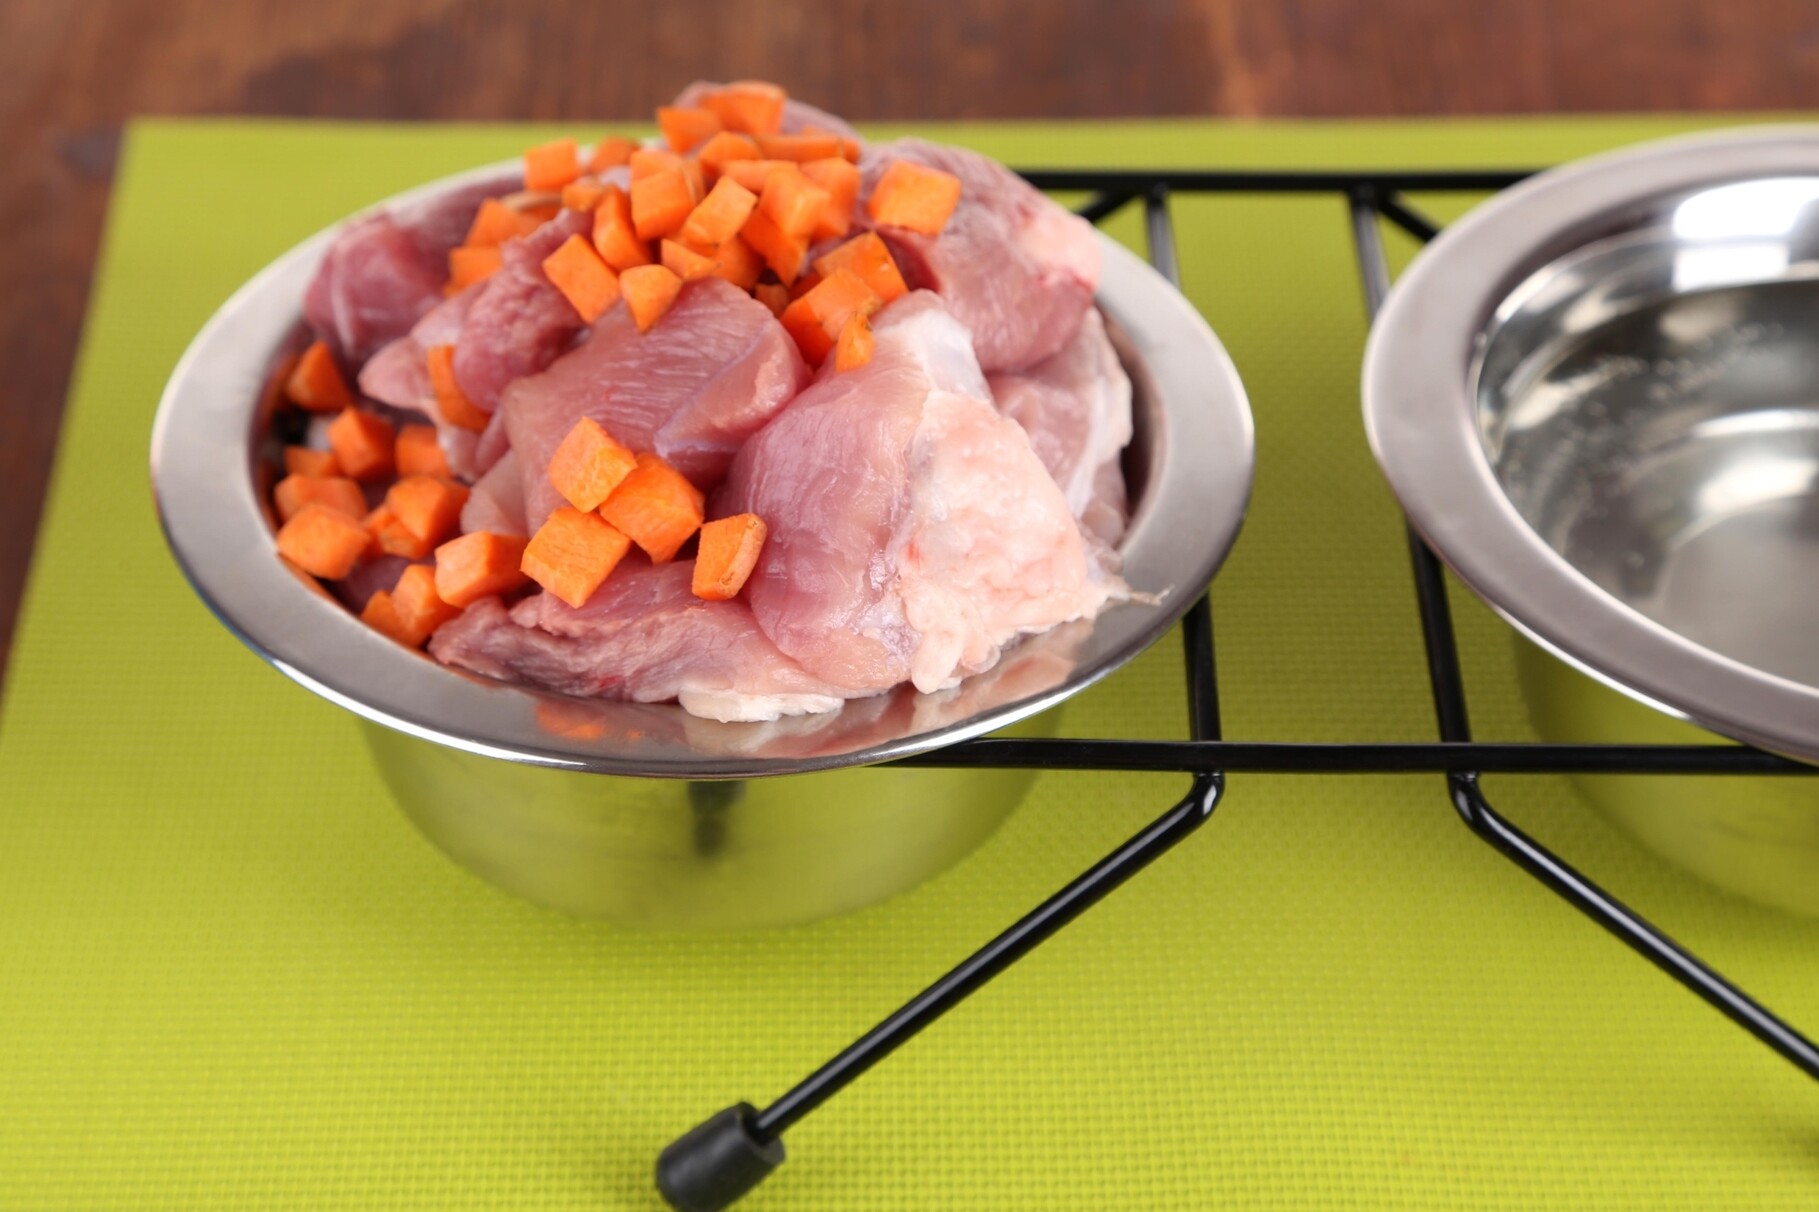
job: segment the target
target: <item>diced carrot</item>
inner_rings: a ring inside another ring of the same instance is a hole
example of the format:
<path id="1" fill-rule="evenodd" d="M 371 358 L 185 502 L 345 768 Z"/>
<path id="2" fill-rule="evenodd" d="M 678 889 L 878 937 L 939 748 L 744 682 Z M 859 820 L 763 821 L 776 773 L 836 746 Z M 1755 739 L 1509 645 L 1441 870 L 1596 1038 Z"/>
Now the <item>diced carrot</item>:
<path id="1" fill-rule="evenodd" d="M 656 563 L 668 562 L 700 527 L 704 519 L 704 496 L 683 475 L 653 453 L 638 454 L 635 468 L 599 509 L 600 516 L 636 543 Z"/>
<path id="2" fill-rule="evenodd" d="M 841 329 L 835 345 L 835 361 L 836 373 L 857 369 L 869 363 L 872 358 L 875 344 L 869 317 L 865 314 L 855 313 L 849 317 Z"/>
<path id="3" fill-rule="evenodd" d="M 788 294 L 791 301 L 798 299 L 820 284 L 823 279 L 822 275 L 814 271 L 811 267 L 793 282 L 788 289 Z"/>
<path id="4" fill-rule="evenodd" d="M 701 100 L 701 105 L 716 115 L 728 130 L 751 134 L 776 132 L 780 127 L 787 95 L 783 89 L 765 81 L 738 81 L 711 92 Z"/>
<path id="5" fill-rule="evenodd" d="M 828 192 L 809 181 L 807 177 L 798 173 L 773 173 L 767 180 L 758 206 L 785 235 L 806 240 L 815 231 L 830 200 Z"/>
<path id="6" fill-rule="evenodd" d="M 871 315 L 883 303 L 865 282 L 849 270 L 837 268 L 812 290 L 791 303 L 781 316 L 784 327 L 796 341 L 809 365 L 819 365 L 832 349 L 846 322 L 852 315 Z"/>
<path id="7" fill-rule="evenodd" d="M 409 631 L 396 608 L 391 591 L 381 589 L 376 591 L 369 597 L 360 617 L 368 626 L 404 646 L 414 648 L 421 644 L 421 639 L 413 642 Z"/>
<path id="8" fill-rule="evenodd" d="M 716 266 L 714 273 L 741 289 L 749 292 L 754 288 L 764 267 L 762 260 L 749 244 L 737 235 L 732 235 L 715 249 L 713 256 Z"/>
<path id="9" fill-rule="evenodd" d="M 695 252 L 675 240 L 663 239 L 660 246 L 662 265 L 684 281 L 714 275 L 719 266 L 714 258 Z"/>
<path id="10" fill-rule="evenodd" d="M 716 134 L 705 143 L 697 154 L 697 158 L 710 175 L 719 175 L 729 162 L 756 160 L 760 158 L 756 142 L 749 136 L 723 130 Z"/>
<path id="11" fill-rule="evenodd" d="M 507 593 L 523 585 L 527 579 L 520 566 L 527 539 L 476 530 L 435 548 L 436 567 L 434 577 L 436 592 L 443 601 L 456 608 L 464 608 L 480 598 Z"/>
<path id="12" fill-rule="evenodd" d="M 878 224 L 902 227 L 926 234 L 938 234 L 953 214 L 961 193 L 961 182 L 955 175 L 906 160 L 897 160 L 890 165 L 876 185 L 867 204 L 867 212 Z"/>
<path id="13" fill-rule="evenodd" d="M 441 599 L 435 588 L 435 568 L 426 564 L 413 564 L 405 569 L 391 593 L 392 602 L 399 619 L 404 625 L 413 647 L 421 644 L 441 626 L 459 616 L 460 610 Z"/>
<path id="14" fill-rule="evenodd" d="M 686 154 L 722 130 L 722 123 L 714 113 L 706 109 L 664 106 L 657 109 L 658 126 L 672 150 Z"/>
<path id="15" fill-rule="evenodd" d="M 589 177 L 582 177 L 564 187 L 561 194 L 561 204 L 566 209 L 583 213 L 592 211 L 606 191 L 606 186 L 596 179 Z"/>
<path id="16" fill-rule="evenodd" d="M 350 408 L 343 411 L 328 427 L 327 436 L 338 462 L 347 476 L 357 480 L 373 480 L 391 475 L 394 469 L 395 434 L 393 425 L 384 418 L 363 410 Z"/>
<path id="17" fill-rule="evenodd" d="M 490 421 L 490 415 L 472 402 L 461 388 L 455 376 L 452 363 L 455 350 L 452 345 L 430 347 L 426 354 L 429 375 L 442 419 L 451 425 L 477 432 L 484 430 Z"/>
<path id="18" fill-rule="evenodd" d="M 788 161 L 761 159 L 738 159 L 725 162 L 721 168 L 722 175 L 731 178 L 755 194 L 761 195 L 771 175 L 778 172 L 800 173 L 800 166 Z"/>
<path id="19" fill-rule="evenodd" d="M 690 188 L 679 170 L 665 170 L 633 181 L 631 188 L 631 207 L 635 231 L 640 240 L 650 240 L 676 234 L 695 206 Z"/>
<path id="20" fill-rule="evenodd" d="M 395 465 L 400 476 L 423 475 L 453 477 L 434 427 L 420 424 L 406 424 L 399 429 L 395 444 Z"/>
<path id="21" fill-rule="evenodd" d="M 841 142 L 842 157 L 852 163 L 857 164 L 861 157 L 861 144 L 859 140 L 854 138 L 843 138 Z"/>
<path id="22" fill-rule="evenodd" d="M 767 535 L 767 526 L 757 515 L 746 513 L 709 522 L 702 526 L 691 584 L 694 595 L 705 600 L 722 601 L 736 597 L 755 567 Z"/>
<path id="23" fill-rule="evenodd" d="M 792 237 L 782 231 L 761 208 L 753 212 L 739 232 L 741 237 L 763 260 L 785 285 L 794 281 L 801 271 L 807 254 L 808 245 L 806 237 Z"/>
<path id="24" fill-rule="evenodd" d="M 449 280 L 447 293 L 453 294 L 477 282 L 483 281 L 499 270 L 502 264 L 502 253 L 500 247 L 495 246 L 462 246 L 450 250 L 448 254 Z"/>
<path id="25" fill-rule="evenodd" d="M 885 304 L 907 293 L 907 286 L 885 242 L 874 232 L 866 232 L 849 240 L 817 258 L 814 263 L 815 272 L 825 276 L 841 268 L 850 270 L 866 282 Z"/>
<path id="26" fill-rule="evenodd" d="M 301 408 L 315 412 L 337 412 L 353 404 L 352 396 L 331 351 L 323 340 L 316 340 L 305 350 L 286 380 L 285 393 L 292 402 Z"/>
<path id="27" fill-rule="evenodd" d="M 860 173 L 856 166 L 838 157 L 810 161 L 802 165 L 802 172 L 809 180 L 827 192 L 830 199 L 811 238 L 816 241 L 845 236 L 849 230 L 860 184 Z"/>
<path id="28" fill-rule="evenodd" d="M 562 293 L 585 323 L 591 324 L 618 300 L 620 291 L 617 277 L 587 238 L 577 234 L 571 236 L 553 253 L 540 263 L 545 275 Z"/>
<path id="29" fill-rule="evenodd" d="M 600 174 L 612 168 L 627 164 L 631 156 L 638 148 L 639 144 L 630 139 L 619 136 L 604 136 L 595 144 L 587 166 L 589 172 Z"/>
<path id="30" fill-rule="evenodd" d="M 595 510 L 601 505 L 635 467 L 635 456 L 594 420 L 583 416 L 569 432 L 558 447 L 546 471 L 551 484 L 576 510 Z"/>
<path id="31" fill-rule="evenodd" d="M 522 571 L 553 595 L 576 609 L 583 606 L 628 552 L 632 541 L 597 514 L 563 506 L 554 511 L 525 548 L 521 560 Z"/>
<path id="32" fill-rule="evenodd" d="M 497 198 L 489 198 L 482 202 L 468 230 L 464 244 L 473 248 L 497 246 L 510 239 L 529 234 L 536 227 L 536 222 Z"/>
<path id="33" fill-rule="evenodd" d="M 391 486 L 386 495 L 385 504 L 401 524 L 432 547 L 447 538 L 458 526 L 461 511 L 469 496 L 469 488 L 453 481 L 426 475 L 413 475 L 401 479 Z"/>
<path id="34" fill-rule="evenodd" d="M 526 190 L 559 190 L 580 175 L 578 147 L 574 140 L 564 138 L 531 148 L 524 153 L 524 184 Z"/>
<path id="35" fill-rule="evenodd" d="M 370 554 L 390 555 L 416 560 L 430 555 L 436 545 L 433 540 L 425 539 L 400 520 L 389 504 L 382 503 L 367 514 L 362 523 L 371 539 Z"/>
<path id="36" fill-rule="evenodd" d="M 780 317 L 790 302 L 789 289 L 781 284 L 760 282 L 751 289 L 758 301 L 763 303 L 776 315 Z"/>
<path id="37" fill-rule="evenodd" d="M 630 200 L 626 193 L 616 186 L 610 186 L 596 208 L 593 235 L 594 245 L 610 268 L 619 273 L 636 266 L 653 263 L 650 252 L 645 242 L 637 236 L 633 222 Z"/>
<path id="38" fill-rule="evenodd" d="M 278 482 L 273 491 L 274 507 L 281 521 L 288 521 L 309 505 L 319 505 L 334 509 L 356 519 L 363 517 L 366 511 L 366 498 L 360 486 L 353 479 L 337 476 L 314 476 L 293 474 Z"/>
<path id="39" fill-rule="evenodd" d="M 731 179 L 718 180 L 706 197 L 692 210 L 679 230 L 679 241 L 694 246 L 716 246 L 737 233 L 758 203 L 758 196 Z"/>
<path id="40" fill-rule="evenodd" d="M 680 169 L 689 190 L 692 204 L 699 204 L 704 198 L 707 191 L 707 176 L 704 168 L 697 158 L 688 158 L 683 161 Z"/>
<path id="41" fill-rule="evenodd" d="M 841 155 L 841 141 L 839 136 L 830 132 L 789 134 L 756 134 L 755 140 L 763 156 L 770 159 L 785 160 L 802 163 Z"/>
<path id="42" fill-rule="evenodd" d="M 283 453 L 285 468 L 289 475 L 338 476 L 341 472 L 333 451 L 315 449 L 299 446 L 286 446 Z"/>
<path id="43" fill-rule="evenodd" d="M 624 272 L 620 279 L 621 288 L 629 309 L 640 332 L 648 332 L 674 302 L 681 288 L 681 279 L 671 270 L 661 265 L 637 266 Z"/>
<path id="44" fill-rule="evenodd" d="M 548 202 L 532 203 L 524 206 L 521 213 L 533 224 L 532 230 L 544 223 L 556 218 L 560 212 L 560 193 L 550 192 Z"/>
<path id="45" fill-rule="evenodd" d="M 348 575 L 368 547 L 369 536 L 359 520 L 340 511 L 320 504 L 306 506 L 280 528 L 275 539 L 279 553 L 309 574 L 328 579 L 339 579 Z"/>
<path id="46" fill-rule="evenodd" d="M 630 174 L 632 182 L 667 171 L 680 170 L 684 159 L 674 152 L 658 148 L 640 147 L 631 152 L 629 159 Z"/>

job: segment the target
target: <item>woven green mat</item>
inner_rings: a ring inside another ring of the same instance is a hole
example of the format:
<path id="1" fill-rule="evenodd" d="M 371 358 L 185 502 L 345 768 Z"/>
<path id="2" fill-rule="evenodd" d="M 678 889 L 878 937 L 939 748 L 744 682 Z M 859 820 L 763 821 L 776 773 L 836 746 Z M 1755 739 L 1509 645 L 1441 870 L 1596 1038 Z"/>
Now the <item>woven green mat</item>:
<path id="1" fill-rule="evenodd" d="M 0 727 L 0 1207 L 26 1209 L 580 1209 L 653 1207 L 651 1159 L 673 1134 L 741 1096 L 763 1102 L 1180 795 L 1180 777 L 1048 773 L 1008 827 L 952 873 L 885 906 L 811 927 L 748 936 L 664 937 L 569 920 L 497 894 L 434 852 L 388 802 L 347 715 L 268 671 L 215 624 L 181 582 L 158 537 L 145 479 L 148 429 L 161 384 L 192 333 L 241 280 L 301 237 L 377 196 L 531 143 L 543 130 L 153 122 L 132 130 Z M 748 1205 L 755 1209 L 1806 1208 L 1819 1203 L 1819 1090 L 1512 869 L 1458 825 L 1435 778 L 1236 777 L 1213 825 L 790 1134 L 791 1161 Z M 1363 444 L 1354 387 L 1364 329 L 1341 203 L 1328 198 L 1181 200 L 1180 249 L 1188 291 L 1226 340 L 1253 394 L 1260 465 L 1252 516 L 1216 592 L 1227 732 L 1243 739 L 1424 739 L 1431 728 L 1398 515 Z M 1025 165 L 1518 165 L 1551 161 L 1684 127 L 1670 120 L 1229 126 L 1203 123 L 957 128 L 942 133 Z M 1498 804 L 1794 1019 L 1819 1028 L 1819 929 L 1713 893 L 1638 850 L 1551 778 L 1495 778 Z M 1067 727 L 1085 734 L 1180 735 L 1179 646 L 1172 638 L 1069 710 Z M 1503 626 L 1463 597 L 1459 611 L 1475 720 L 1485 738 L 1527 738 Z"/>

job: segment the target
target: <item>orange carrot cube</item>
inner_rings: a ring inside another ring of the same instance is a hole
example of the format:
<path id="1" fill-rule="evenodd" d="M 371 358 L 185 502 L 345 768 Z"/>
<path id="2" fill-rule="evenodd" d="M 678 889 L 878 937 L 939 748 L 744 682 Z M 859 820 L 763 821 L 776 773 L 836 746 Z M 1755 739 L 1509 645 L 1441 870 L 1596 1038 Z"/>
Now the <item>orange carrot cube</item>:
<path id="1" fill-rule="evenodd" d="M 285 394 L 298 407 L 315 412 L 335 412 L 348 408 L 354 401 L 332 353 L 323 340 L 316 340 L 304 352 L 286 379 Z"/>
<path id="2" fill-rule="evenodd" d="M 336 509 L 317 504 L 306 506 L 279 529 L 275 540 L 279 553 L 307 573 L 326 579 L 342 579 L 350 573 L 368 547 L 369 537 L 361 522 Z"/>
<path id="3" fill-rule="evenodd" d="M 771 133 L 779 129 L 787 96 L 783 89 L 765 81 L 738 81 L 710 93 L 702 99 L 700 105 L 715 114 L 727 130 L 750 134 Z"/>
<path id="4" fill-rule="evenodd" d="M 631 540 L 595 513 L 564 506 L 554 511 L 524 549 L 520 569 L 543 588 L 572 607 L 582 608 L 630 549 Z"/>
<path id="5" fill-rule="evenodd" d="M 635 468 L 635 456 L 594 420 L 583 416 L 567 434 L 550 461 L 547 474 L 552 486 L 576 509 L 587 511 L 596 510 Z"/>
<path id="6" fill-rule="evenodd" d="M 469 496 L 469 488 L 453 481 L 425 475 L 412 475 L 399 480 L 388 489 L 385 503 L 400 523 L 413 534 L 433 547 L 449 536 L 458 527 L 461 511 Z"/>
<path id="7" fill-rule="evenodd" d="M 396 608 L 392 593 L 380 588 L 369 597 L 360 617 L 368 626 L 400 644 L 410 648 L 416 648 L 422 643 L 421 639 L 413 640 L 410 632 Z"/>
<path id="8" fill-rule="evenodd" d="M 453 294 L 477 282 L 484 281 L 502 267 L 502 253 L 499 247 L 495 246 L 462 246 L 450 250 L 448 254 L 449 280 L 446 293 Z"/>
<path id="9" fill-rule="evenodd" d="M 766 283 L 760 282 L 752 288 L 752 292 L 757 300 L 765 304 L 776 316 L 780 317 L 790 302 L 789 288 L 777 283 Z"/>
<path id="10" fill-rule="evenodd" d="M 674 240 L 664 239 L 660 245 L 662 265 L 684 281 L 714 275 L 719 266 L 714 258 L 697 253 Z"/>
<path id="11" fill-rule="evenodd" d="M 612 168 L 628 164 L 631 156 L 640 145 L 631 139 L 618 136 L 606 136 L 596 143 L 588 162 L 588 171 L 597 174 L 602 174 Z"/>
<path id="12" fill-rule="evenodd" d="M 865 232 L 831 250 L 814 261 L 815 271 L 824 277 L 839 269 L 849 269 L 864 281 L 886 304 L 907 293 L 907 286 L 885 242 L 874 232 Z"/>
<path id="13" fill-rule="evenodd" d="M 749 161 L 761 158 L 756 142 L 749 136 L 723 130 L 704 143 L 696 157 L 711 176 L 722 174 L 726 165 L 734 161 Z"/>
<path id="14" fill-rule="evenodd" d="M 606 186 L 601 182 L 591 177 L 582 177 L 564 187 L 561 193 L 561 204 L 565 209 L 581 212 L 588 212 L 592 211 L 606 191 Z"/>
<path id="15" fill-rule="evenodd" d="M 593 240 L 597 250 L 610 268 L 619 273 L 636 266 L 651 264 L 652 260 L 648 246 L 635 232 L 629 196 L 616 186 L 609 186 L 595 209 Z"/>
<path id="16" fill-rule="evenodd" d="M 527 579 L 520 567 L 526 539 L 483 531 L 475 531 L 445 543 L 435 549 L 435 588 L 439 597 L 451 606 L 464 608 L 480 598 L 508 593 L 525 584 Z"/>
<path id="17" fill-rule="evenodd" d="M 481 203 L 467 233 L 464 244 L 473 248 L 497 246 L 508 240 L 529 234 L 537 225 L 535 220 L 495 198 L 489 198 Z"/>
<path id="18" fill-rule="evenodd" d="M 704 519 L 704 496 L 679 472 L 654 454 L 639 453 L 635 467 L 600 508 L 600 515 L 639 546 L 656 563 L 668 562 L 700 527 Z"/>
<path id="19" fill-rule="evenodd" d="M 402 522 L 388 503 L 382 503 L 363 518 L 363 525 L 370 538 L 369 554 L 391 555 L 416 560 L 427 556 L 435 549 L 435 542 L 424 538 Z"/>
<path id="20" fill-rule="evenodd" d="M 731 235 L 714 250 L 713 257 L 716 266 L 713 272 L 741 289 L 749 292 L 754 288 L 764 267 L 762 259 L 739 235 Z"/>
<path id="21" fill-rule="evenodd" d="M 587 238 L 577 234 L 571 236 L 553 253 L 542 261 L 541 266 L 546 276 L 562 293 L 585 323 L 591 324 L 619 299 L 618 279 Z"/>
<path id="22" fill-rule="evenodd" d="M 801 271 L 807 255 L 808 244 L 806 236 L 793 237 L 782 231 L 763 210 L 762 206 L 751 214 L 739 233 L 741 237 L 764 261 L 785 285 L 794 281 Z"/>
<path id="23" fill-rule="evenodd" d="M 702 526 L 691 584 L 693 595 L 706 600 L 723 601 L 736 597 L 754 569 L 768 533 L 766 524 L 757 515 L 746 513 L 709 522 Z"/>
<path id="24" fill-rule="evenodd" d="M 565 138 L 531 148 L 524 153 L 524 188 L 528 191 L 558 191 L 581 174 L 578 149 L 575 140 Z"/>
<path id="25" fill-rule="evenodd" d="M 797 343 L 809 365 L 819 365 L 833 349 L 835 342 L 848 319 L 854 315 L 870 315 L 882 306 L 882 302 L 866 283 L 849 270 L 837 269 L 811 290 L 791 303 L 782 314 L 782 323 Z"/>
<path id="26" fill-rule="evenodd" d="M 841 328 L 835 346 L 835 364 L 837 373 L 857 369 L 869 363 L 873 355 L 875 342 L 869 317 L 861 313 L 853 313 Z"/>
<path id="27" fill-rule="evenodd" d="M 315 449 L 299 446 L 286 446 L 283 453 L 285 469 L 289 475 L 324 476 L 340 476 L 340 467 L 332 451 Z"/>
<path id="28" fill-rule="evenodd" d="M 391 475 L 395 465 L 395 433 L 391 422 L 375 414 L 352 407 L 341 412 L 328 428 L 327 436 L 339 464 L 348 477 L 358 480 L 375 480 Z"/>
<path id="29" fill-rule="evenodd" d="M 406 424 L 399 429 L 395 444 L 395 466 L 399 476 L 426 475 L 453 478 L 434 426 L 418 424 Z"/>
<path id="30" fill-rule="evenodd" d="M 813 160 L 802 165 L 802 172 L 806 178 L 827 192 L 829 200 L 811 238 L 816 241 L 845 236 L 849 229 L 860 185 L 860 173 L 856 166 L 841 158 Z"/>
<path id="31" fill-rule="evenodd" d="M 723 178 L 717 182 L 709 193 L 690 213 L 680 229 L 678 239 L 683 243 L 694 247 L 718 245 L 737 234 L 758 203 L 758 197 L 735 181 Z"/>
<path id="32" fill-rule="evenodd" d="M 831 201 L 830 195 L 801 173 L 774 173 L 767 179 L 759 204 L 761 211 L 787 236 L 807 239 L 815 231 Z"/>
<path id="33" fill-rule="evenodd" d="M 634 183 L 646 177 L 673 170 L 680 171 L 684 162 L 682 157 L 674 152 L 658 148 L 639 147 L 630 154 L 628 161 L 631 179 Z"/>
<path id="34" fill-rule="evenodd" d="M 631 189 L 631 209 L 635 231 L 640 240 L 651 240 L 675 234 L 687 219 L 695 204 L 691 191 L 680 170 L 665 170 L 633 181 Z"/>
<path id="35" fill-rule="evenodd" d="M 722 130 L 722 123 L 714 113 L 706 109 L 664 106 L 657 109 L 657 123 L 671 149 L 679 153 L 686 154 Z"/>
<path id="36" fill-rule="evenodd" d="M 408 636 L 410 646 L 419 646 L 441 626 L 461 614 L 459 609 L 442 600 L 435 587 L 435 568 L 426 564 L 413 564 L 405 569 L 391 593 L 393 607 Z"/>
<path id="37" fill-rule="evenodd" d="M 761 159 L 735 159 L 725 162 L 721 167 L 721 174 L 732 179 L 755 194 L 761 196 L 771 176 L 780 172 L 799 176 L 801 170 L 799 165 L 788 161 Z"/>
<path id="38" fill-rule="evenodd" d="M 353 479 L 337 476 L 314 476 L 293 474 L 280 481 L 273 489 L 273 500 L 276 513 L 281 521 L 288 521 L 309 505 L 319 505 L 334 509 L 356 519 L 362 518 L 366 511 L 366 498 L 360 486 Z"/>
<path id="39" fill-rule="evenodd" d="M 629 309 L 640 332 L 648 332 L 661 318 L 674 302 L 681 289 L 682 279 L 671 270 L 661 265 L 637 266 L 624 272 L 620 280 L 621 288 Z"/>
<path id="40" fill-rule="evenodd" d="M 473 404 L 461 388 L 453 370 L 454 347 L 450 345 L 432 347 L 425 353 L 429 375 L 442 419 L 451 425 L 477 432 L 484 430 L 490 421 L 490 414 Z"/>
<path id="41" fill-rule="evenodd" d="M 787 160 L 799 163 L 841 156 L 841 138 L 830 132 L 789 134 L 756 134 L 754 138 L 763 156 L 768 159 Z"/>
<path id="42" fill-rule="evenodd" d="M 874 189 L 867 205 L 868 214 L 879 224 L 900 227 L 930 235 L 939 233 L 951 216 L 961 195 L 961 181 L 954 175 L 905 160 L 897 160 L 889 166 Z"/>

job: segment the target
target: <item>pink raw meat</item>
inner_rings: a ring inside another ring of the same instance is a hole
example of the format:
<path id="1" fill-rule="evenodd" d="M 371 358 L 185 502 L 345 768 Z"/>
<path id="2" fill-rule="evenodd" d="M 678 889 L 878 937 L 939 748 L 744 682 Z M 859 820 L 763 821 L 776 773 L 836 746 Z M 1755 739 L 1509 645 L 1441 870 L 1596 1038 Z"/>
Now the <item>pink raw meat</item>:
<path id="1" fill-rule="evenodd" d="M 770 535 L 747 589 L 758 624 L 780 649 L 817 676 L 857 694 L 876 693 L 906 680 L 928 693 L 992 666 L 1013 637 L 1095 614 L 1125 588 L 1093 567 L 1066 501 L 1017 425 L 994 410 L 967 333 L 935 295 L 919 291 L 893 303 L 876 317 L 874 358 L 860 370 L 824 374 L 743 447 L 713 508 L 717 517 L 751 510 L 768 522 Z"/>
<path id="2" fill-rule="evenodd" d="M 570 694 L 645 702 L 678 700 L 689 713 L 717 720 L 764 720 L 837 708 L 846 694 L 818 680 L 776 649 L 759 629 L 743 601 L 707 602 L 693 596 L 690 562 L 657 565 L 628 562 L 578 611 L 543 593 L 525 600 L 508 612 L 498 598 L 483 599 L 435 634 L 430 651 L 441 661 L 496 678 L 519 681 Z"/>
<path id="3" fill-rule="evenodd" d="M 988 382 L 999 411 L 1022 425 L 1036 453 L 1063 493 L 1075 516 L 1089 533 L 1108 546 L 1115 546 L 1123 534 L 1127 517 L 1126 493 L 1119 455 L 1132 437 L 1131 386 L 1096 308 L 1090 308 L 1074 339 L 1058 353 L 1026 370 L 991 375 Z"/>
<path id="4" fill-rule="evenodd" d="M 859 140 L 859 134 L 845 121 L 823 110 L 792 98 L 785 102 L 780 128 L 781 133 L 799 133 L 810 127 L 838 134 L 844 138 Z M 671 104 L 678 107 L 694 107 L 699 105 L 700 98 L 707 93 L 722 88 L 722 84 L 705 81 L 696 81 L 685 88 Z"/>
<path id="5" fill-rule="evenodd" d="M 951 173 L 960 179 L 963 189 L 954 213 L 940 233 L 932 236 L 895 227 L 878 227 L 911 287 L 938 292 L 956 317 L 971 331 L 979 363 L 988 373 L 1030 366 L 1056 353 L 1071 340 L 1092 300 L 1100 272 L 1100 250 L 1091 225 L 1054 203 L 1000 163 L 975 152 L 908 138 L 869 147 L 863 155 L 860 221 L 865 223 L 864 203 L 891 162 L 905 160 Z"/>
<path id="6" fill-rule="evenodd" d="M 475 482 L 460 517 L 461 532 L 488 531 L 499 534 L 528 537 L 529 533 L 524 514 L 523 488 L 518 458 L 515 452 L 508 452 Z"/>
<path id="7" fill-rule="evenodd" d="M 494 412 L 506 388 L 515 380 L 542 371 L 564 351 L 583 326 L 580 315 L 541 270 L 541 262 L 572 236 L 590 231 L 590 214 L 565 210 L 526 237 L 507 241 L 502 250 L 503 264 L 481 286 L 464 319 L 454 358 L 454 374 L 464 393 L 479 409 Z"/>
<path id="8" fill-rule="evenodd" d="M 357 370 L 385 344 L 403 336 L 422 316 L 442 301 L 442 287 L 447 278 L 447 253 L 461 242 L 482 199 L 517 189 L 517 177 L 501 176 L 450 191 L 419 203 L 361 218 L 346 226 L 332 242 L 306 292 L 304 310 L 309 323 L 351 369 Z"/>
<path id="9" fill-rule="evenodd" d="M 514 384 L 506 394 L 502 413 L 512 449 L 519 455 L 524 474 L 527 520 L 534 529 L 562 502 L 544 473 L 556 449 L 581 417 L 591 417 L 628 448 L 658 452 L 705 492 L 719 484 L 739 447 L 794 396 L 808 377 L 796 345 L 766 307 L 724 280 L 709 277 L 686 284 L 668 313 L 647 333 L 639 333 L 625 306 L 616 306 L 598 320 L 589 338 L 543 373 Z"/>

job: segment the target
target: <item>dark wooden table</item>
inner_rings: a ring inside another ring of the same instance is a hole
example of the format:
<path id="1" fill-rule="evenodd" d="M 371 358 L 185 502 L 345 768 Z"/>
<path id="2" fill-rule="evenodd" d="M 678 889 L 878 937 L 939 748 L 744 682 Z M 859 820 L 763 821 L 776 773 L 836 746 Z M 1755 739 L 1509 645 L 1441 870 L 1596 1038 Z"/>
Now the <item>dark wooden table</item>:
<path id="1" fill-rule="evenodd" d="M 32 546 L 123 120 L 135 114 L 222 113 L 401 119 L 607 119 L 642 115 L 694 77 L 764 76 L 855 120 L 1183 115 L 1286 116 L 1465 114 L 1682 109 L 1799 109 L 1819 104 L 1819 5 L 1807 0 L 1546 0 L 1507 4 L 1433 0 L 944 0 L 929 3 L 791 0 L 552 0 L 536 5 L 491 0 L 0 0 L 0 233 L 0 357 L 8 387 L 0 393 L 0 674 Z"/>

